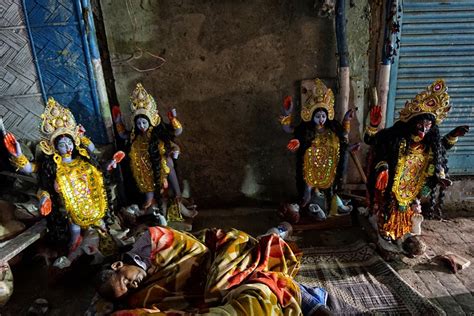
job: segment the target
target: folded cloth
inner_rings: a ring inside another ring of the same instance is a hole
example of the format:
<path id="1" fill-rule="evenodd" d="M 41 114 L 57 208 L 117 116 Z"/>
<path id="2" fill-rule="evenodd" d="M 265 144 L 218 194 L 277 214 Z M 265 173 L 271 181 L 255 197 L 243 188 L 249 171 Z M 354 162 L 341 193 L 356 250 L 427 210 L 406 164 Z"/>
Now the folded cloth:
<path id="1" fill-rule="evenodd" d="M 322 288 L 316 287 L 312 288 L 299 283 L 301 291 L 301 308 L 304 315 L 312 315 L 315 311 L 324 306 L 326 306 L 328 295 L 327 291 Z"/>

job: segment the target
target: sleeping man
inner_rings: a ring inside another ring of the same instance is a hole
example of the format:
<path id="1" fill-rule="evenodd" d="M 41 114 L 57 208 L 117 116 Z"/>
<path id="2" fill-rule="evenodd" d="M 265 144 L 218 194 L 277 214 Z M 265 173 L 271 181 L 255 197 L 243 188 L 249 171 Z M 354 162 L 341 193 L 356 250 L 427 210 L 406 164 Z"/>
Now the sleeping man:
<path id="1" fill-rule="evenodd" d="M 308 288 L 299 284 L 293 278 L 299 270 L 299 260 L 288 244 L 275 234 L 262 236 L 258 240 L 243 232 L 233 229 L 226 231 L 218 229 L 206 229 L 195 236 L 166 227 L 150 227 L 136 242 L 132 250 L 124 254 L 122 261 L 117 261 L 99 274 L 97 290 L 101 297 L 116 302 L 114 309 L 121 309 L 113 315 L 187 315 L 191 314 L 218 315 L 323 315 L 329 311 L 324 306 L 327 295 L 324 290 Z M 91 313 L 101 314 L 105 305 L 98 300 L 92 307 Z"/>

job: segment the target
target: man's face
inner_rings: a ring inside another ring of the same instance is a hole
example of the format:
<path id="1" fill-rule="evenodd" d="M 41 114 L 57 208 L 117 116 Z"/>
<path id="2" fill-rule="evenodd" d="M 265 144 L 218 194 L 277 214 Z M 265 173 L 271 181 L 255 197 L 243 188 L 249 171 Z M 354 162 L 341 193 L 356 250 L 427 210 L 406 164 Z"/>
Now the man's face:
<path id="1" fill-rule="evenodd" d="M 424 120 L 420 120 L 416 125 L 416 135 L 422 139 L 425 137 L 425 136 L 430 130 L 432 126 L 432 121 L 427 119 L 422 119 Z"/>
<path id="2" fill-rule="evenodd" d="M 146 276 L 146 273 L 143 269 L 133 265 L 124 264 L 123 262 L 119 261 L 113 263 L 111 267 L 116 273 L 111 277 L 109 281 L 111 284 L 114 294 L 115 298 L 118 298 L 124 295 L 131 289 L 136 289 L 142 281 Z"/>

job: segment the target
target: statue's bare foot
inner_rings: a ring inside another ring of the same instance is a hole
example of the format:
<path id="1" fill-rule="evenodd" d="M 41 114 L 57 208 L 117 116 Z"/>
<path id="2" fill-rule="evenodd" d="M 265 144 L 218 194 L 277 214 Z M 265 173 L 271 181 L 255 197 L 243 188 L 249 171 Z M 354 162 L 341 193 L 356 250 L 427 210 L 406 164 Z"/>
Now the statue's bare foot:
<path id="1" fill-rule="evenodd" d="M 192 218 L 193 218 L 198 215 L 198 211 L 195 209 L 189 209 L 184 206 L 180 201 L 179 203 L 179 207 L 181 215 L 185 217 Z"/>
<path id="2" fill-rule="evenodd" d="M 83 238 L 81 235 L 78 235 L 74 241 L 72 241 L 69 251 L 71 253 L 73 252 L 82 244 Z"/>
<path id="3" fill-rule="evenodd" d="M 310 217 L 316 220 L 317 221 L 323 221 L 327 218 L 325 213 L 318 204 L 310 204 L 308 208 L 309 213 Z"/>
<path id="4" fill-rule="evenodd" d="M 303 195 L 303 198 L 300 204 L 301 209 L 302 208 L 307 206 L 310 201 L 311 197 L 310 195 L 306 195 L 306 193 L 304 197 Z"/>
<path id="5" fill-rule="evenodd" d="M 157 203 L 155 199 L 153 198 L 152 198 L 148 200 L 144 203 L 143 208 L 145 210 L 152 206 L 153 205 Z"/>
<path id="6" fill-rule="evenodd" d="M 60 256 L 62 257 L 57 258 L 53 264 L 53 266 L 59 268 L 59 269 L 63 269 L 69 267 L 71 265 L 71 261 L 65 256 Z"/>

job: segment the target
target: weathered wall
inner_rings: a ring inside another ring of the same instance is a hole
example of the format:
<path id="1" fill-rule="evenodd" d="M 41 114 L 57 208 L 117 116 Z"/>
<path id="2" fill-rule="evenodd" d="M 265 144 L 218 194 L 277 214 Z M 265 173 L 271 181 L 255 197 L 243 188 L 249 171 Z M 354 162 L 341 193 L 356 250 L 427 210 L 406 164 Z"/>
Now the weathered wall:
<path id="1" fill-rule="evenodd" d="M 471 213 L 470 217 L 474 208 L 474 177 L 459 177 L 453 178 L 453 185 L 445 190 L 444 206 L 445 204 L 444 211 L 449 214 L 463 209 L 467 210 Z"/>
<path id="2" fill-rule="evenodd" d="M 284 95 L 293 93 L 296 81 L 317 77 L 332 79 L 336 77 L 336 45 L 333 19 L 319 18 L 313 1 L 279 1 L 269 0 L 247 1 L 125 1 L 102 0 L 101 4 L 118 99 L 125 117 L 128 113 L 128 96 L 137 82 L 142 82 L 145 88 L 159 100 L 162 113 L 172 106 L 176 107 L 185 130 L 178 141 L 183 151 L 178 163 L 181 177 L 189 182 L 192 196 L 200 202 L 206 204 L 212 201 L 219 204 L 241 202 L 247 198 L 262 201 L 280 201 L 295 193 L 295 159 L 284 148 L 290 136 L 283 132 L 278 121 L 281 102 Z M 367 79 L 367 46 L 364 37 L 360 38 L 363 27 L 350 34 L 350 47 L 365 45 L 356 49 L 356 57 L 351 50 L 351 61 L 357 64 L 357 76 L 363 80 Z M 357 2 L 357 8 L 348 8 L 350 20 L 357 19 L 354 23 L 368 24 L 368 20 L 358 19 L 367 7 Z M 157 70 L 145 72 L 136 71 L 160 65 L 154 54 L 166 58 L 166 63 Z M 140 49 L 144 54 L 138 58 Z"/>
<path id="3" fill-rule="evenodd" d="M 369 63 L 368 52 L 370 37 L 370 32 L 369 27 L 371 16 L 371 8 L 368 1 L 350 1 L 350 5 L 347 6 L 347 22 L 348 42 L 351 77 L 352 80 L 361 80 L 367 84 L 369 79 L 369 71 L 368 67 Z"/>

